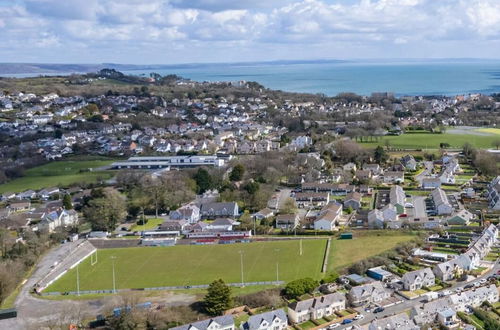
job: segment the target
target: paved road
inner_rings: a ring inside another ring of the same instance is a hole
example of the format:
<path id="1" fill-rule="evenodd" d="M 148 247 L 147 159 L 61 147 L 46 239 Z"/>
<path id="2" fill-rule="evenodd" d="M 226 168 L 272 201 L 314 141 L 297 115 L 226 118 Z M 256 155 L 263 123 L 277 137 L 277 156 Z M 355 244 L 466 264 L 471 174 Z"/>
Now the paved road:
<path id="1" fill-rule="evenodd" d="M 278 209 L 280 210 L 284 208 L 284 205 L 286 201 L 290 196 L 292 190 L 287 188 L 288 189 L 281 189 L 278 195 Z"/>
<path id="2" fill-rule="evenodd" d="M 416 181 L 418 181 L 420 185 L 421 185 L 423 178 L 431 175 L 433 170 L 434 166 L 432 161 L 424 161 L 424 163 L 425 169 L 419 174 L 415 176 Z"/>
<path id="3" fill-rule="evenodd" d="M 366 317 L 362 320 L 355 321 L 350 324 L 346 325 L 342 325 L 336 329 L 344 329 L 348 327 L 353 325 L 357 325 L 362 326 L 370 323 L 375 319 L 380 319 L 397 314 L 401 313 L 416 306 L 420 304 L 422 299 L 418 298 L 411 300 L 405 300 L 404 302 L 388 307 L 386 307 L 384 311 L 379 313 L 370 313 L 364 312 L 363 307 L 357 308 L 355 309 Z M 461 287 L 463 290 L 465 285 L 469 284 L 484 278 L 485 279 L 500 270 L 500 265 L 498 259 L 492 269 L 480 277 L 468 282 L 460 282 L 453 285 L 449 288 L 444 289 L 443 291 L 448 290 L 454 293 L 457 287 Z"/>

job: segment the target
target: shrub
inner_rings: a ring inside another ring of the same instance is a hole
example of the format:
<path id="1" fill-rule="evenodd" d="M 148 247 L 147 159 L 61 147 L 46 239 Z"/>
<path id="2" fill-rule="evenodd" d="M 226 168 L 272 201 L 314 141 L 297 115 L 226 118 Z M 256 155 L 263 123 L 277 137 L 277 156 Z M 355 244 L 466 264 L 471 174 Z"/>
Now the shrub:
<path id="1" fill-rule="evenodd" d="M 285 295 L 289 298 L 295 299 L 296 298 L 307 293 L 312 293 L 316 287 L 320 286 L 319 285 L 318 281 L 314 280 L 311 278 L 303 278 L 305 279 L 300 279 L 292 281 L 287 284 L 285 288 Z"/>

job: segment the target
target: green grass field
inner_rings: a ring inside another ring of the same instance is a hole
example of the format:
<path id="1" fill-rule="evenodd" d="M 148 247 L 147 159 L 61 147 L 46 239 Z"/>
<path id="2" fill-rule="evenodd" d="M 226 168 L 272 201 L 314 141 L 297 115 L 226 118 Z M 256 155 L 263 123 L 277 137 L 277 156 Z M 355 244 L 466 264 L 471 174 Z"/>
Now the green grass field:
<path id="1" fill-rule="evenodd" d="M 149 218 L 146 224 L 144 225 L 142 225 L 142 223 L 139 218 L 139 225 L 136 224 L 131 227 L 131 231 L 137 231 L 154 230 L 160 225 L 163 223 L 164 219 L 160 218 Z"/>
<path id="2" fill-rule="evenodd" d="M 241 281 L 239 250 L 243 251 L 244 282 L 276 281 L 276 262 L 279 262 L 279 280 L 288 281 L 305 277 L 319 279 L 323 276 L 321 270 L 326 244 L 325 238 L 316 240 L 303 240 L 303 256 L 299 255 L 299 240 L 262 242 L 243 244 L 195 246 L 191 245 L 182 245 L 171 247 L 108 249 L 98 250 L 98 262 L 94 266 L 90 266 L 90 257 L 83 261 L 79 268 L 81 290 L 112 289 L 112 265 L 111 256 L 115 256 L 115 269 L 117 288 L 134 288 L 207 284 L 220 277 L 227 282 L 237 283 Z M 333 240 L 329 260 L 329 270 L 339 269 L 357 261 L 393 248 L 397 243 L 413 239 L 413 235 L 364 236 L 349 240 Z M 46 292 L 59 291 L 76 291 L 76 269 L 73 269 L 47 288 Z"/>
<path id="3" fill-rule="evenodd" d="M 91 267 L 89 257 L 82 263 L 79 270 L 81 290 L 112 289 L 112 265 L 111 256 L 116 256 L 115 263 L 117 288 L 133 288 L 167 286 L 181 286 L 201 284 L 207 284 L 220 277 L 227 282 L 241 282 L 239 250 L 243 251 L 244 281 L 276 281 L 276 262 L 279 262 L 279 279 L 286 281 L 304 277 L 320 278 L 320 273 L 324 252 L 326 245 L 326 240 L 303 240 L 303 255 L 299 256 L 299 240 L 289 241 L 259 242 L 244 244 L 193 246 L 195 245 L 182 245 L 171 247 L 108 249 L 98 250 L 98 263 Z M 65 291 L 76 290 L 76 269 L 73 269 L 45 291 Z"/>
<path id="4" fill-rule="evenodd" d="M 66 186 L 80 182 L 87 183 L 96 182 L 100 180 L 106 180 L 112 177 L 113 173 L 105 171 L 95 171 L 79 172 L 82 170 L 93 169 L 110 164 L 114 161 L 101 159 L 99 160 L 69 160 L 53 162 L 27 170 L 24 177 L 18 178 L 4 184 L 0 185 L 0 193 L 9 192 L 19 192 L 31 189 L 36 190 L 53 186 Z"/>
<path id="5" fill-rule="evenodd" d="M 440 143 L 448 143 L 451 148 L 460 148 L 467 142 L 468 142 L 479 148 L 493 148 L 492 142 L 500 137 L 494 133 L 487 135 L 461 134 L 456 134 L 446 133 L 442 134 L 422 133 L 406 133 L 399 136 L 384 136 L 377 142 L 363 142 L 362 145 L 368 147 L 385 146 L 385 141 L 389 141 L 391 148 L 412 149 L 439 149 Z"/>
<path id="6" fill-rule="evenodd" d="M 386 235 L 383 233 L 379 236 L 368 236 L 356 237 L 356 233 L 353 240 L 332 240 L 331 249 L 328 264 L 328 269 L 338 271 L 354 263 L 372 256 L 377 255 L 393 248 L 399 243 L 411 240 L 414 236 L 402 234 L 394 235 Z"/>

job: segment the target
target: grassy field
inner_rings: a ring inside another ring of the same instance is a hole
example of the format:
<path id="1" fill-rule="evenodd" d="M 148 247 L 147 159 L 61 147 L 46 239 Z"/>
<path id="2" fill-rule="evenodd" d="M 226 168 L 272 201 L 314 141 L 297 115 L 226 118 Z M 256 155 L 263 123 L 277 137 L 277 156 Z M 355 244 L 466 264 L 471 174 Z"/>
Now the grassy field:
<path id="1" fill-rule="evenodd" d="M 86 171 L 92 169 L 111 164 L 114 160 L 99 159 L 101 160 L 69 160 L 53 162 L 27 170 L 24 177 L 18 178 L 4 184 L 0 185 L 0 193 L 9 192 L 19 192 L 31 189 L 36 190 L 53 186 L 66 186 L 81 182 L 87 183 L 96 182 L 100 180 L 106 180 L 112 177 L 112 172 L 102 171 Z"/>
<path id="2" fill-rule="evenodd" d="M 98 251 L 98 263 L 91 267 L 89 257 L 79 266 L 80 290 L 112 289 L 112 267 L 111 256 L 115 257 L 115 269 L 117 288 L 133 288 L 206 284 L 218 278 L 222 278 L 227 282 L 239 283 L 241 281 L 240 256 L 239 251 L 243 251 L 244 281 L 250 282 L 259 281 L 274 281 L 276 277 L 276 263 L 279 262 L 279 280 L 288 281 L 305 277 L 320 279 L 323 275 L 321 269 L 326 242 L 323 238 L 315 240 L 303 240 L 303 256 L 299 255 L 299 240 L 263 242 L 257 242 L 245 244 L 195 246 L 191 245 L 181 245 L 173 247 L 134 248 L 118 249 L 106 249 Z M 365 236 L 350 240 L 332 240 L 329 262 L 329 270 L 339 269 L 357 261 L 393 248 L 397 243 L 413 239 L 411 235 L 397 234 L 399 235 Z M 45 291 L 76 291 L 76 269 L 73 269 L 49 287 Z"/>
<path id="3" fill-rule="evenodd" d="M 131 231 L 138 231 L 153 230 L 163 223 L 164 219 L 160 218 L 149 218 L 146 224 L 144 225 L 141 224 L 143 223 L 139 220 L 138 220 L 140 224 L 138 225 L 136 224 L 131 227 Z"/>
<path id="4" fill-rule="evenodd" d="M 382 232 L 380 236 L 368 236 L 356 237 L 356 233 L 353 240 L 332 240 L 331 249 L 328 264 L 328 269 L 337 271 L 349 265 L 372 256 L 377 255 L 393 248 L 399 243 L 411 240 L 415 237 L 411 235 L 406 235 L 402 233 L 397 235 L 386 235 Z"/>
<path id="5" fill-rule="evenodd" d="M 442 134 L 422 133 L 406 133 L 399 136 L 387 136 L 383 137 L 377 142 L 363 142 L 362 145 L 368 147 L 385 146 L 386 141 L 389 141 L 391 148 L 412 149 L 439 149 L 440 143 L 448 143 L 451 148 L 461 148 L 467 141 L 479 148 L 492 148 L 492 142 L 498 138 L 497 134 L 486 135 L 462 134 L 456 134 L 446 133 Z"/>
<path id="6" fill-rule="evenodd" d="M 111 256 L 116 256 L 115 263 L 117 288 L 133 288 L 167 286 L 181 286 L 201 284 L 207 284 L 218 278 L 222 278 L 227 282 L 241 282 L 239 250 L 243 251 L 244 281 L 276 281 L 276 262 L 279 262 L 279 279 L 286 281 L 304 277 L 320 278 L 322 262 L 327 240 L 303 240 L 303 255 L 299 256 L 299 240 L 289 241 L 257 242 L 248 244 L 228 245 L 208 245 L 204 246 L 184 245 L 169 247 L 107 249 L 98 251 L 98 263 L 91 267 L 89 258 L 82 263 L 79 270 L 81 290 L 102 289 L 112 289 L 112 267 Z M 46 290 L 49 291 L 67 291 L 76 289 L 76 269 L 73 269 Z"/>

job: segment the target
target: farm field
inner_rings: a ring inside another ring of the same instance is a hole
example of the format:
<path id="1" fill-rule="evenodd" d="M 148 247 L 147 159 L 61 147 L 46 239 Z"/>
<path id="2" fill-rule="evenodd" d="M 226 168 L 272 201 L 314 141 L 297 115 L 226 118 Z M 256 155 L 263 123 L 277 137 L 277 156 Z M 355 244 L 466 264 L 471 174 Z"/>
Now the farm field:
<path id="1" fill-rule="evenodd" d="M 101 159 L 96 160 L 73 160 L 57 161 L 33 168 L 27 170 L 24 177 L 18 178 L 4 184 L 0 185 L 0 193 L 9 192 L 21 192 L 30 189 L 35 190 L 53 186 L 66 186 L 81 182 L 87 183 L 96 182 L 100 180 L 107 180 L 113 176 L 113 172 L 101 171 L 86 171 L 92 169 L 111 164 L 114 160 Z"/>
<path id="2" fill-rule="evenodd" d="M 236 283 L 241 282 L 240 256 L 239 251 L 243 251 L 244 281 L 250 282 L 257 281 L 276 281 L 276 262 L 279 262 L 279 280 L 287 281 L 304 277 L 319 278 L 327 240 L 319 239 L 317 240 L 303 240 L 303 256 L 299 255 L 299 240 L 286 241 L 261 242 L 221 245 L 182 245 L 171 247 L 131 248 L 98 250 L 98 262 L 94 266 L 90 266 L 90 257 L 83 261 L 79 268 L 80 284 L 80 290 L 112 289 L 112 265 L 111 256 L 115 257 L 116 288 L 134 288 L 168 286 L 182 286 L 202 284 L 208 284 L 216 279 L 221 278 L 227 282 Z M 76 290 L 76 269 L 73 269 L 52 285 L 45 291 L 67 291 Z"/>
<path id="3" fill-rule="evenodd" d="M 328 263 L 328 271 L 338 271 L 345 267 L 371 256 L 377 255 L 393 248 L 399 243 L 411 240 L 416 237 L 408 234 L 387 235 L 382 232 L 380 236 L 371 235 L 367 236 L 356 237 L 355 233 L 353 240 L 332 240 L 331 248 Z"/>
<path id="4" fill-rule="evenodd" d="M 398 136 L 384 136 L 377 142 L 362 142 L 361 145 L 368 147 L 385 146 L 386 141 L 389 141 L 391 148 L 406 149 L 439 149 L 440 143 L 448 143 L 451 148 L 460 148 L 467 142 L 479 148 L 492 148 L 492 142 L 500 137 L 495 133 L 480 135 L 469 133 L 456 134 L 450 133 L 439 134 L 425 133 L 413 133 L 409 132 Z"/>

